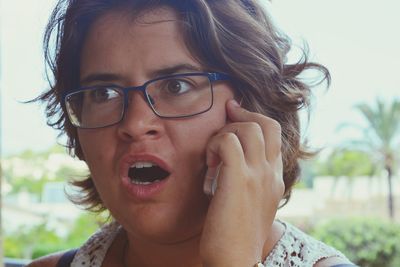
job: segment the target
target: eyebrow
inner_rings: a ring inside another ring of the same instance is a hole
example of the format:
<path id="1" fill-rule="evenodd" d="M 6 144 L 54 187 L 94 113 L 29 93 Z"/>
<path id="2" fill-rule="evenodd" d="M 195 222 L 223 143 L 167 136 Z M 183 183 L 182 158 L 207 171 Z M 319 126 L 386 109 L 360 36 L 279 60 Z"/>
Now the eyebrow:
<path id="1" fill-rule="evenodd" d="M 84 84 L 89 83 L 96 81 L 108 82 L 111 81 L 120 80 L 124 79 L 120 76 L 115 74 L 109 73 L 93 73 L 95 74 L 91 74 L 85 77 L 80 82 L 80 84 Z"/>
<path id="2" fill-rule="evenodd" d="M 193 65 L 189 64 L 178 64 L 172 66 L 161 68 L 157 70 L 150 72 L 150 77 L 153 78 L 159 77 L 162 76 L 174 74 L 188 72 L 199 72 L 203 71 L 202 69 Z"/>
<path id="3" fill-rule="evenodd" d="M 149 74 L 150 79 L 153 79 L 162 76 L 188 72 L 199 72 L 203 71 L 202 69 L 196 66 L 189 64 L 179 64 L 175 65 L 166 67 L 162 67 L 159 69 L 151 71 Z M 117 74 L 109 73 L 92 73 L 94 74 L 90 74 L 83 78 L 80 82 L 81 84 L 85 84 L 90 83 L 96 81 L 107 82 L 121 80 L 125 80 L 123 76 Z"/>

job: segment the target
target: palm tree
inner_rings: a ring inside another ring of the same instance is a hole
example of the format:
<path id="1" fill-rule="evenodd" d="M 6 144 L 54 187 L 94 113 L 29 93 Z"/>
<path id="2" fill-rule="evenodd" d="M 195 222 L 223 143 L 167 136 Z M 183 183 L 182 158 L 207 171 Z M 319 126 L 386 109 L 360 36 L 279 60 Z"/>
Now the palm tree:
<path id="1" fill-rule="evenodd" d="M 320 175 L 326 175 L 334 177 L 334 183 L 331 189 L 331 194 L 333 195 L 336 189 L 338 183 L 340 178 L 345 178 L 348 184 L 348 197 L 350 198 L 352 194 L 353 186 L 355 178 L 361 176 L 365 176 L 372 177 L 375 173 L 375 167 L 368 153 L 359 150 L 351 149 L 347 148 L 337 148 L 332 151 L 329 155 L 326 160 L 320 162 L 317 169 Z"/>
<path id="2" fill-rule="evenodd" d="M 375 161 L 386 171 L 388 186 L 388 206 L 390 218 L 394 219 L 394 202 L 392 181 L 396 166 L 396 162 L 400 153 L 400 100 L 396 99 L 386 105 L 383 100 L 377 99 L 373 106 L 363 103 L 356 105 L 356 109 L 361 113 L 367 123 L 367 127 L 363 128 L 364 139 L 359 141 L 353 142 L 353 144 L 357 144 L 364 149 L 366 149 Z"/>

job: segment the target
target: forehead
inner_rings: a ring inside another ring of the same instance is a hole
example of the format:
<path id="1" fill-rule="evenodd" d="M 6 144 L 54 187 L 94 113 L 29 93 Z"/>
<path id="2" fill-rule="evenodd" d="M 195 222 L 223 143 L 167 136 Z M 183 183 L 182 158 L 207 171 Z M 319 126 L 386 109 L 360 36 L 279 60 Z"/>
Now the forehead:
<path id="1" fill-rule="evenodd" d="M 121 6 L 123 7 L 118 7 L 111 10 L 98 17 L 94 24 L 102 24 L 102 21 L 108 23 L 116 19 L 117 18 L 130 24 L 145 26 L 166 22 L 172 22 L 179 23 L 180 19 L 177 11 L 171 7 L 165 6 L 158 6 L 150 8 L 136 10 L 135 8 L 129 6 L 125 7 Z"/>
<path id="2" fill-rule="evenodd" d="M 134 70 L 137 74 L 144 74 L 154 70 L 154 68 L 167 67 L 178 64 L 185 64 L 200 65 L 194 58 L 187 48 L 182 33 L 182 23 L 177 14 L 173 9 L 165 7 L 143 11 L 138 14 L 130 13 L 124 10 L 117 10 L 111 11 L 98 18 L 93 24 L 84 43 L 81 56 L 81 78 L 88 73 L 96 72 L 115 73 L 127 75 Z M 143 73 L 136 72 L 143 71 Z"/>
<path id="3" fill-rule="evenodd" d="M 182 23 L 174 9 L 167 7 L 158 7 L 155 8 L 138 11 L 120 8 L 112 10 L 98 17 L 91 26 L 86 38 L 86 42 L 92 38 L 101 38 L 102 36 L 118 38 L 124 37 L 129 38 L 139 38 L 143 35 L 157 34 L 158 35 L 162 34 L 165 36 L 169 35 L 175 38 L 182 38 L 181 34 Z"/>

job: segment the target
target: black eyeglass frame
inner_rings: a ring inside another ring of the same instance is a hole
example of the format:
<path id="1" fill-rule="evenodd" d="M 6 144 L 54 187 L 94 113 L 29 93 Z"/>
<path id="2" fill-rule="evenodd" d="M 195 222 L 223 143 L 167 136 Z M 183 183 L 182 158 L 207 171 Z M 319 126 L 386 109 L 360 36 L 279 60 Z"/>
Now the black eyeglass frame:
<path id="1" fill-rule="evenodd" d="M 155 114 L 159 117 L 164 118 L 183 118 L 195 116 L 204 113 L 208 111 L 212 108 L 214 100 L 213 89 L 213 82 L 220 81 L 230 81 L 231 77 L 227 74 L 218 72 L 190 72 L 188 73 L 182 73 L 162 76 L 146 81 L 143 85 L 139 86 L 124 87 L 114 84 L 102 85 L 102 87 L 113 86 L 111 87 L 119 89 L 122 91 L 124 99 L 123 104 L 123 108 L 121 116 L 119 120 L 113 123 L 102 126 L 96 127 L 84 127 L 74 124 L 71 118 L 67 108 L 67 98 L 71 95 L 78 92 L 94 89 L 100 87 L 97 86 L 80 87 L 76 89 L 70 90 L 65 91 L 62 95 L 62 104 L 68 116 L 68 118 L 72 125 L 78 128 L 83 129 L 95 129 L 108 127 L 119 123 L 123 120 L 129 103 L 128 95 L 130 91 L 140 91 L 142 92 L 147 103 Z M 155 109 L 151 103 L 150 97 L 147 93 L 146 89 L 148 85 L 156 81 L 171 78 L 184 77 L 187 76 L 207 76 L 210 82 L 211 98 L 211 103 L 209 107 L 205 110 L 192 114 L 188 115 L 174 116 L 170 116 L 160 115 Z"/>

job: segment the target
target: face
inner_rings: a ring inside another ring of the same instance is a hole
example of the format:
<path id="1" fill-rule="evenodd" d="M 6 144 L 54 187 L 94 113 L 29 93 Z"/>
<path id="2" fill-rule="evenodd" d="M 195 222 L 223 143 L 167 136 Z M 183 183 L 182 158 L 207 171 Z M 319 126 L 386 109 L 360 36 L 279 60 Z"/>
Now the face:
<path id="1" fill-rule="evenodd" d="M 208 112 L 184 119 L 165 119 L 155 115 L 145 100 L 143 94 L 137 91 L 131 92 L 129 96 L 129 104 L 124 119 L 118 124 L 98 129 L 78 129 L 78 136 L 86 162 L 89 167 L 93 180 L 103 202 L 117 220 L 131 233 L 139 237 L 164 242 L 174 242 L 187 239 L 200 233 L 208 205 L 208 199 L 203 192 L 204 175 L 206 170 L 205 159 L 205 151 L 208 139 L 226 124 L 226 116 L 225 105 L 228 100 L 234 98 L 233 91 L 226 82 L 217 82 L 213 84 L 214 90 L 214 105 Z M 136 21 L 128 15 L 115 11 L 100 17 L 93 25 L 85 41 L 82 53 L 80 76 L 82 86 L 87 86 L 110 83 L 126 87 L 141 85 L 148 80 L 155 78 L 161 73 L 175 68 L 174 73 L 205 71 L 200 63 L 195 60 L 185 46 L 181 31 L 180 25 L 174 12 L 168 9 L 158 9 L 142 14 Z M 132 185 L 128 178 L 128 167 L 138 162 L 150 162 L 158 164 L 169 172 L 169 176 L 160 182 L 149 185 Z"/>

